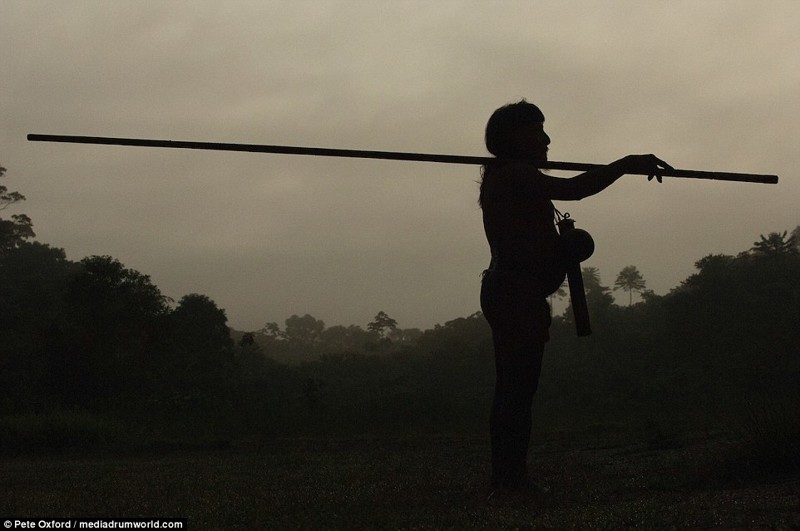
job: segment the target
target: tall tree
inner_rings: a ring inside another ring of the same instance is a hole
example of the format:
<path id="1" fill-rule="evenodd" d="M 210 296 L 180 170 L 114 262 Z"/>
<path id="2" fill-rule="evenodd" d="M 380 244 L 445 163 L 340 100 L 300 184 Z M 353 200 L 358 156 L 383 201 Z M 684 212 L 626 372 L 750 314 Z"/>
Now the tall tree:
<path id="1" fill-rule="evenodd" d="M 0 404 L 0 412 L 18 413 L 29 408 L 41 407 L 57 397 L 59 387 L 67 376 L 58 360 L 63 357 L 63 349 L 58 340 L 58 324 L 63 313 L 63 294 L 68 278 L 77 266 L 66 259 L 64 251 L 34 241 L 23 243 L 7 252 L 0 252 L 0 367 L 0 387 L 3 391 L 3 399 Z"/>
<path id="2" fill-rule="evenodd" d="M 208 411 L 223 411 L 231 405 L 236 386 L 235 375 L 234 349 L 224 310 L 217 307 L 216 303 L 207 296 L 195 293 L 183 296 L 177 306 L 168 316 L 171 346 L 162 362 L 164 369 L 161 375 L 163 379 L 159 392 L 167 392 L 167 402 L 175 406 Z"/>
<path id="3" fill-rule="evenodd" d="M 357 325 L 351 325 L 346 327 L 341 325 L 337 325 L 325 329 L 322 333 L 321 338 L 323 350 L 327 353 L 358 352 L 364 348 L 367 343 L 374 340 L 373 334 L 367 332 Z"/>
<path id="4" fill-rule="evenodd" d="M 794 233 L 787 239 L 787 230 L 782 233 L 772 232 L 766 237 L 760 234 L 760 241 L 755 242 L 751 250 L 754 254 L 765 256 L 771 256 L 791 254 L 798 252 L 795 242 L 796 237 Z"/>
<path id="5" fill-rule="evenodd" d="M 168 312 L 168 300 L 151 281 L 149 276 L 125 267 L 120 261 L 110 256 L 91 256 L 81 260 L 79 270 L 71 280 L 67 297 L 70 304 L 84 312 L 82 316 L 95 323 L 101 323 L 110 325 L 109 332 L 115 332 L 119 326 L 137 326 L 142 323 L 150 322 Z"/>
<path id="6" fill-rule="evenodd" d="M 130 371 L 151 354 L 154 342 L 159 338 L 162 321 L 169 311 L 168 300 L 151 281 L 148 276 L 126 267 L 111 256 L 92 256 L 81 260 L 77 271 L 68 281 L 65 296 L 65 321 L 62 327 L 65 374 L 62 379 L 64 399 L 88 406 L 97 399 L 111 397 L 119 386 L 130 381 Z"/>
<path id="7" fill-rule="evenodd" d="M 316 345 L 320 340 L 325 327 L 324 321 L 315 319 L 312 315 L 306 314 L 301 317 L 297 315 L 293 315 L 285 320 L 285 329 L 283 333 L 285 338 L 290 342 L 305 346 Z"/>
<path id="8" fill-rule="evenodd" d="M 26 214 L 13 214 L 10 219 L 6 219 L 0 218 L 0 253 L 5 253 L 20 246 L 24 241 L 34 237 L 35 233 L 33 232 L 31 219 Z M 4 210 L 14 204 L 25 200 L 25 196 L 18 192 L 9 192 L 6 186 L 0 184 L 0 211 Z M 0 178 L 4 175 L 6 171 L 5 167 L 0 166 Z"/>
<path id="9" fill-rule="evenodd" d="M 549 296 L 549 302 L 550 302 L 551 307 L 555 298 L 562 299 L 568 295 L 567 288 L 568 290 L 568 282 L 566 277 L 562 282 L 558 289 Z"/>
<path id="10" fill-rule="evenodd" d="M 586 302 L 592 322 L 598 324 L 595 328 L 599 331 L 602 330 L 605 322 L 609 317 L 614 301 L 613 297 L 610 293 L 611 289 L 601 284 L 599 268 L 589 266 L 580 268 L 583 281 Z M 573 323 L 573 317 L 574 313 L 571 300 L 564 312 L 563 316 L 567 323 Z"/>
<path id="11" fill-rule="evenodd" d="M 622 269 L 616 278 L 614 290 L 621 289 L 629 293 L 629 307 L 632 303 L 632 293 L 635 291 L 641 293 L 646 287 L 646 282 L 637 268 L 633 265 L 629 265 Z"/>
<path id="12" fill-rule="evenodd" d="M 800 252 L 800 225 L 799 225 L 792 231 L 791 236 L 792 241 L 793 239 L 795 249 L 799 252 Z"/>
<path id="13" fill-rule="evenodd" d="M 227 324 L 227 318 L 224 310 L 217 307 L 216 303 L 204 294 L 190 294 L 182 297 L 177 306 L 170 316 L 174 332 L 180 340 L 184 347 L 188 349 L 191 355 L 198 356 L 204 355 L 214 358 L 221 355 L 228 355 L 233 344 Z"/>
<path id="14" fill-rule="evenodd" d="M 609 293 L 610 289 L 602 285 L 598 268 L 589 266 L 582 268 L 582 275 L 587 302 L 587 304 L 591 310 L 602 312 L 613 304 L 613 298 Z"/>
<path id="15" fill-rule="evenodd" d="M 279 325 L 275 322 L 267 322 L 264 326 L 260 331 L 260 333 L 272 339 L 284 339 L 284 332 L 280 330 Z"/>
<path id="16" fill-rule="evenodd" d="M 599 270 L 595 267 L 587 266 L 582 268 L 582 276 L 586 289 L 595 289 L 600 287 L 600 281 Z"/>
<path id="17" fill-rule="evenodd" d="M 367 326 L 367 330 L 378 333 L 381 338 L 384 338 L 391 331 L 397 328 L 397 322 L 386 314 L 384 311 L 379 311 L 372 321 Z"/>

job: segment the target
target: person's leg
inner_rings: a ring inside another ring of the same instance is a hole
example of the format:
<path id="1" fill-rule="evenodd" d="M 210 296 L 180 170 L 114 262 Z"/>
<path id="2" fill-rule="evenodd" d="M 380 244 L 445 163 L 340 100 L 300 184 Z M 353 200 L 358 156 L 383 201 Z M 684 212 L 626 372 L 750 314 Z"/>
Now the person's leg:
<path id="1" fill-rule="evenodd" d="M 495 485 L 511 487 L 521 486 L 527 483 L 526 463 L 531 431 L 531 412 L 532 400 L 537 388 L 541 371 L 543 352 L 550 320 L 549 307 L 545 301 L 521 289 L 518 280 L 507 275 L 488 273 L 483 280 L 481 294 L 481 308 L 491 327 L 495 354 L 496 370 L 496 385 L 490 420 L 490 428 L 492 451 L 492 480 Z"/>
<path id="2" fill-rule="evenodd" d="M 496 367 L 497 373 L 496 386 L 490 422 L 492 449 L 493 482 L 496 486 L 513 487 L 523 486 L 528 482 L 527 469 L 527 456 L 530 440 L 532 422 L 531 413 L 532 400 L 537 388 L 542 363 L 543 343 L 532 345 L 510 345 L 496 342 Z"/>

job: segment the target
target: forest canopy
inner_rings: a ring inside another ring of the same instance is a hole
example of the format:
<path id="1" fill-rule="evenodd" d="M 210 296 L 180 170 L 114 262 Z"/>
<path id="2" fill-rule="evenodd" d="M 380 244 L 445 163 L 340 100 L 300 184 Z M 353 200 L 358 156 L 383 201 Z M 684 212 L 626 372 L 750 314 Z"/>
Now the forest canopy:
<path id="1" fill-rule="evenodd" d="M 162 294 L 147 275 L 131 269 L 112 256 L 89 256 L 77 262 L 68 260 L 64 251 L 36 241 L 30 218 L 19 213 L 0 220 L 0 382 L 3 389 L 0 418 L 7 423 L 23 417 L 80 412 L 96 419 L 124 420 L 124 437 L 238 438 L 369 433 L 485 433 L 494 379 L 490 331 L 480 312 L 453 319 L 428 330 L 406 329 L 380 309 L 366 325 L 330 326 L 310 315 L 294 315 L 252 331 L 230 330 L 224 310 L 204 294 L 188 294 L 176 301 Z M 615 287 L 629 294 L 623 306 L 617 305 L 596 268 L 584 268 L 583 275 L 594 334 L 588 338 L 576 338 L 570 307 L 554 318 L 535 410 L 539 428 L 557 430 L 603 425 L 632 429 L 683 429 L 718 426 L 761 403 L 782 414 L 780 423 L 797 438 L 800 370 L 800 228 L 761 236 L 736 256 L 712 254 L 696 260 L 696 272 L 663 296 L 651 292 L 637 268 L 630 265 L 617 274 Z M 0 210 L 24 200 L 24 196 L 1 187 Z M 6 424 L 0 423 L 4 446 L 15 445 Z"/>

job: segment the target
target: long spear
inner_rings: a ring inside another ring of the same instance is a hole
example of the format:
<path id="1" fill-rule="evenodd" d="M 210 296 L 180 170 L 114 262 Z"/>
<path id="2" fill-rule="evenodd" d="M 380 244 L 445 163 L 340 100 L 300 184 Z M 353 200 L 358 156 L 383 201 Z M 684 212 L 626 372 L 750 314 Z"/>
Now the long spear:
<path id="1" fill-rule="evenodd" d="M 63 135 L 28 134 L 27 139 L 31 141 L 149 147 L 246 152 L 357 158 L 480 165 L 492 162 L 493 158 L 487 157 L 384 151 L 358 150 L 309 147 L 230 143 L 143 139 Z M 674 169 L 660 172 L 662 176 L 671 177 L 774 184 L 778 182 L 778 175 L 703 171 L 696 170 Z M 535 162 L 540 169 L 575 171 L 587 171 L 603 165 L 598 164 L 550 161 Z"/>
<path id="2" fill-rule="evenodd" d="M 489 163 L 495 159 L 486 157 L 382 151 L 248 144 L 122 138 L 60 135 L 28 134 L 27 139 L 31 141 L 168 148 L 247 152 L 338 157 L 429 162 L 480 165 Z M 578 335 L 585 336 L 591 333 L 588 313 L 579 264 L 570 264 L 568 275 L 572 303 Z M 775 184 L 779 181 L 777 175 L 771 175 L 672 169 L 661 172 L 661 176 Z M 541 169 L 576 171 L 587 171 L 602 165 L 583 163 L 548 161 L 537 161 L 535 165 Z"/>

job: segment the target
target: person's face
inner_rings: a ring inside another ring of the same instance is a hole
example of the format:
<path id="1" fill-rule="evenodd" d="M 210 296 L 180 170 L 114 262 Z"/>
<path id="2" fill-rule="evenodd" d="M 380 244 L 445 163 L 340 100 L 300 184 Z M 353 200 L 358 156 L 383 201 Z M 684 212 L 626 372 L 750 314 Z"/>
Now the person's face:
<path id="1" fill-rule="evenodd" d="M 544 130 L 543 126 L 543 122 L 536 122 L 528 126 L 526 126 L 518 130 L 516 138 L 518 152 L 522 154 L 525 158 L 529 158 L 535 160 L 547 160 L 548 145 L 550 144 L 550 139 Z"/>

